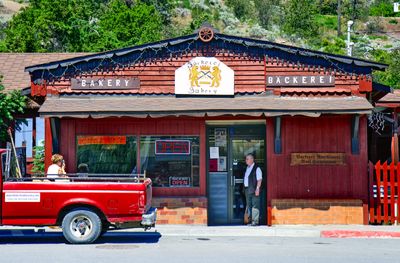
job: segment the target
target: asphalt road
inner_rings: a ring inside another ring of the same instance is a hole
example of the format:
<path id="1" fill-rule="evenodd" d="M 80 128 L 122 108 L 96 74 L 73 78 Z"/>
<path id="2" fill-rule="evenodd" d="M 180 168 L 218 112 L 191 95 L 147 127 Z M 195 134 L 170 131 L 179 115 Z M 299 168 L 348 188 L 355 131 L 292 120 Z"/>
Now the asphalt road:
<path id="1" fill-rule="evenodd" d="M 228 263 L 237 262 L 245 263 L 256 262 L 277 262 L 282 263 L 287 262 L 300 263 L 305 262 L 309 263 L 318 262 L 328 263 L 332 262 L 339 263 L 349 262 L 354 263 L 363 262 L 400 262 L 400 239 L 351 239 L 262 237 L 226 237 L 162 236 L 162 233 L 148 232 L 111 232 L 100 238 L 96 244 L 88 245 L 66 245 L 61 233 L 56 232 L 43 234 L 30 231 L 14 232 L 0 231 L 0 263 L 17 262 L 36 262 L 53 263 L 66 262 L 70 263 L 79 262 L 112 262 L 116 263 L 131 262 L 208 262 Z"/>

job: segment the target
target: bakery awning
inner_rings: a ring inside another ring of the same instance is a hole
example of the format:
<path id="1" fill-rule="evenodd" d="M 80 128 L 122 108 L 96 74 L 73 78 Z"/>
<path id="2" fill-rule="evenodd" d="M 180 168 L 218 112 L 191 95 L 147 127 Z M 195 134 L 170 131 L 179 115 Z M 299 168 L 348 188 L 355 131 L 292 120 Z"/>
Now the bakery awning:
<path id="1" fill-rule="evenodd" d="M 269 116 L 292 115 L 301 115 L 317 117 L 323 114 L 366 114 L 370 113 L 373 107 L 365 98 L 352 96 L 353 97 L 283 97 L 263 94 L 261 95 L 247 95 L 231 97 L 183 97 L 152 95 L 132 96 L 84 96 L 72 97 L 68 96 L 54 97 L 48 97 L 39 110 L 41 116 L 48 117 L 68 117 L 85 118 L 90 117 L 94 118 L 111 117 L 143 117 L 188 116 L 198 117 L 211 116 L 222 116 L 226 115 L 237 116 L 241 115 L 250 116 Z"/>

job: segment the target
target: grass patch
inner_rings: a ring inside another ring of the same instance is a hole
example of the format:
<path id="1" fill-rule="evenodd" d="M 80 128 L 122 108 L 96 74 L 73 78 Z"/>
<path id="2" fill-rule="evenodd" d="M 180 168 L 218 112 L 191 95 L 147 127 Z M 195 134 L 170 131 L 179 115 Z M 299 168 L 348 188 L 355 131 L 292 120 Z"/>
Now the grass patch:
<path id="1" fill-rule="evenodd" d="M 386 40 L 384 41 L 388 40 L 388 37 L 384 35 L 369 35 L 368 38 L 372 40 L 379 40 L 377 39 L 382 40 Z"/>
<path id="2" fill-rule="evenodd" d="M 317 25 L 321 27 L 324 27 L 331 30 L 337 30 L 337 17 L 332 15 L 316 15 L 315 17 Z"/>

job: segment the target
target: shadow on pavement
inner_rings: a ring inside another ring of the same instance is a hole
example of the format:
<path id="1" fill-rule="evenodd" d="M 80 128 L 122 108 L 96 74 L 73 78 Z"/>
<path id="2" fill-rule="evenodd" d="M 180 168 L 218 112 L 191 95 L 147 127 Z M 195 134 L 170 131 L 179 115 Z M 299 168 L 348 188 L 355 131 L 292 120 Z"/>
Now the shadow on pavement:
<path id="1" fill-rule="evenodd" d="M 49 232 L 29 230 L 23 229 L 25 230 L 0 230 L 0 244 L 49 244 L 66 243 L 66 242 L 61 232 Z M 115 243 L 115 244 L 142 243 L 157 243 L 161 237 L 161 234 L 157 232 L 142 232 L 110 231 L 105 234 L 98 239 L 94 244 Z"/>

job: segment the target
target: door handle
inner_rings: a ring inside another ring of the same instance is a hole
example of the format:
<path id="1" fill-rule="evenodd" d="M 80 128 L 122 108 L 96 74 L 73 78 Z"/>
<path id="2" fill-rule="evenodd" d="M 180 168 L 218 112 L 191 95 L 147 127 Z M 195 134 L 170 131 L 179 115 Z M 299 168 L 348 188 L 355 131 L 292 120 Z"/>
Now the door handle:
<path id="1" fill-rule="evenodd" d="M 235 186 L 235 176 L 231 176 L 231 185 L 232 187 Z"/>

